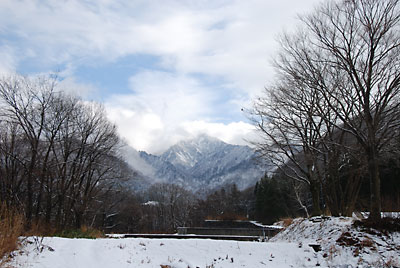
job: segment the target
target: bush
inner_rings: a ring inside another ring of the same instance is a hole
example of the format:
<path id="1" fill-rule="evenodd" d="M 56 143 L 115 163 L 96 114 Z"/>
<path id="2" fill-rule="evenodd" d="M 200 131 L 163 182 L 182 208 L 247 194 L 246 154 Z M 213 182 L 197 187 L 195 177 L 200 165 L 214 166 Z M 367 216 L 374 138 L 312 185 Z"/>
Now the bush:
<path id="1" fill-rule="evenodd" d="M 0 203 L 0 265 L 7 259 L 6 255 L 17 249 L 18 245 L 18 237 L 22 234 L 24 225 L 24 219 L 23 215 L 16 210 L 9 207 L 4 203 Z"/>
<path id="2" fill-rule="evenodd" d="M 58 233 L 55 233 L 54 236 L 68 238 L 79 238 L 94 239 L 104 237 L 104 234 L 100 231 L 96 229 L 85 227 L 87 226 L 84 226 L 79 229 L 76 229 L 64 230 Z"/>

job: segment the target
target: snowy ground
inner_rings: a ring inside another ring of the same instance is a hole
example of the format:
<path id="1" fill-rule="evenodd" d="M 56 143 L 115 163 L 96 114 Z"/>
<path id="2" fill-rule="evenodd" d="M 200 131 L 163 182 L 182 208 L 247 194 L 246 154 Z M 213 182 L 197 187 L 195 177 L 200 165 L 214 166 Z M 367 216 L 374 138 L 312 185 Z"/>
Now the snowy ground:
<path id="1" fill-rule="evenodd" d="M 94 240 L 84 239 L 45 238 L 42 243 L 45 247 L 40 254 L 35 243 L 28 244 L 20 254 L 10 264 L 15 267 L 36 267 L 63 268 L 112 267 L 159 268 L 163 265 L 170 265 L 164 267 L 179 268 L 203 268 L 248 267 L 252 268 L 261 267 L 313 267 L 317 264 L 312 248 L 299 248 L 296 243 L 271 243 L 226 241 L 191 239 L 98 239 Z M 33 237 L 28 239 L 33 243 Z"/>
<path id="2" fill-rule="evenodd" d="M 355 228 L 352 224 L 355 219 L 342 217 L 338 218 L 332 217 L 322 218 L 318 217 L 310 220 L 301 218 L 295 219 L 293 223 L 284 230 L 271 239 L 270 242 L 294 242 L 302 246 L 313 244 L 321 246 L 321 250 L 318 254 L 320 262 L 322 266 L 335 267 L 343 267 L 342 265 L 349 265 L 345 267 L 400 267 L 400 232 L 391 233 L 383 232 L 373 229 L 366 231 L 359 228 Z"/>
<path id="3" fill-rule="evenodd" d="M 226 241 L 199 239 L 143 239 L 139 238 L 123 239 L 113 238 L 92 240 L 88 239 L 46 238 L 42 240 L 34 237 L 25 238 L 22 249 L 15 253 L 10 263 L 11 267 L 65 268 L 96 267 L 101 268 L 105 267 L 166 268 L 220 268 L 247 267 L 251 268 L 264 267 L 388 267 L 400 267 L 400 233 L 384 234 L 377 231 L 365 233 L 351 226 L 353 218 L 328 218 L 313 220 L 297 219 L 288 227 L 268 242 L 248 242 Z M 315 252 L 309 245 L 321 245 L 321 251 Z"/>

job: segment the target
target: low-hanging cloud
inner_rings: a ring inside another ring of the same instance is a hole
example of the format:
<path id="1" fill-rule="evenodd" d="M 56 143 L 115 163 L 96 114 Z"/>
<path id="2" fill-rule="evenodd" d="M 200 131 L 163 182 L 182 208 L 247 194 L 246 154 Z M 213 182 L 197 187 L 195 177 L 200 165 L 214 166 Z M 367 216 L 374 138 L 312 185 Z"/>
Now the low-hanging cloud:
<path id="1" fill-rule="evenodd" d="M 198 79 L 188 76 L 183 76 L 160 71 L 146 71 L 133 76 L 130 80 L 132 92 L 129 94 L 119 95 L 115 95 L 105 103 L 110 119 L 118 125 L 120 131 L 129 144 L 138 149 L 154 152 L 160 152 L 168 148 L 169 146 L 183 138 L 191 137 L 196 134 L 190 126 L 190 122 L 196 121 L 200 118 L 211 118 L 216 117 L 213 105 L 218 105 L 217 100 L 218 93 L 213 92 L 214 88 L 202 85 Z"/>

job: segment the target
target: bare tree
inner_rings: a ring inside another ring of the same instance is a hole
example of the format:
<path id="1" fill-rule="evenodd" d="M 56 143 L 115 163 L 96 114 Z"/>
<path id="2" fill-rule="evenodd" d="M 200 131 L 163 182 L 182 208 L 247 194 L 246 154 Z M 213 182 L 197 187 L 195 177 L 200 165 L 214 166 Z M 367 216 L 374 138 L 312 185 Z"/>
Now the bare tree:
<path id="1" fill-rule="evenodd" d="M 307 184 L 312 196 L 312 215 L 321 215 L 320 199 L 322 171 L 320 170 L 319 157 L 321 154 L 321 138 L 326 129 L 330 127 L 321 115 L 317 107 L 322 107 L 321 100 L 318 91 L 312 90 L 300 80 L 293 79 L 289 76 L 281 75 L 280 80 L 273 86 L 266 88 L 266 96 L 263 98 L 259 98 L 254 107 L 253 114 L 256 125 L 264 138 L 262 142 L 257 143 L 260 154 L 269 159 L 276 166 L 278 171 L 293 180 Z"/>
<path id="2" fill-rule="evenodd" d="M 158 183 L 150 187 L 148 191 L 148 198 L 152 201 L 158 202 L 156 206 L 155 205 L 157 215 L 156 219 L 158 222 L 157 226 L 158 224 L 158 230 L 174 231 L 177 227 L 182 226 L 187 226 L 190 218 L 190 214 L 194 201 L 192 198 L 192 193 L 186 190 L 180 186 L 174 184 L 162 183 Z"/>
<path id="3" fill-rule="evenodd" d="M 302 17 L 304 27 L 299 30 L 297 34 L 289 35 L 278 60 L 278 71 L 292 81 L 299 81 L 305 90 L 316 93 L 323 109 L 328 108 L 329 117 L 317 106 L 321 118 L 334 126 L 332 134 L 338 129 L 355 139 L 366 157 L 367 170 L 370 178 L 371 200 L 370 217 L 379 220 L 381 208 L 379 164 L 380 156 L 385 147 L 398 133 L 400 108 L 399 103 L 400 61 L 399 0 L 349 0 L 338 2 L 330 1 L 321 5 L 310 15 Z M 326 134 L 327 129 L 323 129 L 322 135 Z"/>
<path id="4" fill-rule="evenodd" d="M 333 109 L 339 118 L 344 129 L 353 135 L 363 149 L 366 155 L 371 188 L 371 218 L 379 220 L 381 209 L 379 163 L 380 155 L 386 144 L 394 137 L 395 129 L 399 127 L 399 105 L 398 98 L 400 86 L 400 16 L 398 0 L 353 0 L 336 3 L 330 2 L 322 7 L 315 13 L 303 19 L 310 32 L 310 37 L 313 47 L 318 47 L 324 64 L 333 66 L 333 68 L 343 70 L 348 83 L 342 87 L 321 91 L 325 98 L 334 98 L 341 105 Z"/>
<path id="5" fill-rule="evenodd" d="M 14 207 L 23 207 L 23 203 L 24 179 L 25 162 L 23 158 L 25 154 L 25 147 L 26 145 L 23 139 L 21 139 L 21 130 L 18 124 L 2 121 L 0 127 L 0 200 L 7 202 L 7 205 Z"/>
<path id="6" fill-rule="evenodd" d="M 43 179 L 36 170 L 39 159 L 41 142 L 44 134 L 44 130 L 49 106 L 52 100 L 55 85 L 54 80 L 49 80 L 45 78 L 40 78 L 33 80 L 26 78 L 16 76 L 11 78 L 1 80 L 0 85 L 0 95 L 2 103 L 2 118 L 15 124 L 18 124 L 22 131 L 24 138 L 28 141 L 29 147 L 29 158 L 24 166 L 26 174 L 26 212 L 27 224 L 29 228 L 32 219 L 34 200 L 34 181 Z"/>
<path id="7" fill-rule="evenodd" d="M 121 179 L 118 171 L 119 167 L 114 160 L 117 156 L 116 150 L 119 139 L 114 125 L 107 120 L 104 109 L 101 105 L 83 102 L 77 98 L 67 95 L 56 89 L 57 79 L 50 77 L 28 78 L 17 76 L 0 80 L 0 100 L 1 104 L 0 123 L 2 127 L 0 134 L 0 163 L 5 164 L 0 167 L 1 182 L 0 187 L 1 201 L 5 200 L 14 204 L 23 202 L 28 228 L 34 218 L 38 221 L 44 219 L 48 224 L 54 221 L 58 227 L 74 224 L 78 228 L 85 219 L 86 215 L 99 195 L 111 188 Z"/>

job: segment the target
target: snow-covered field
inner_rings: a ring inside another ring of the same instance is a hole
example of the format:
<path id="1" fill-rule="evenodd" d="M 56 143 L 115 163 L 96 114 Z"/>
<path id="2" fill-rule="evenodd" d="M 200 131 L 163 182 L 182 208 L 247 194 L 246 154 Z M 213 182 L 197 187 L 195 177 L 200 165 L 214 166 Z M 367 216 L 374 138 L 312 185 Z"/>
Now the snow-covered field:
<path id="1" fill-rule="evenodd" d="M 46 238 L 41 243 L 45 246 L 40 254 L 35 243 L 29 244 L 24 248 L 24 252 L 17 256 L 10 264 L 15 267 L 81 268 L 95 267 L 99 268 L 110 267 L 160 268 L 164 265 L 170 265 L 163 267 L 180 268 L 204 268 L 247 267 L 251 268 L 262 267 L 313 267 L 318 263 L 311 248 L 299 248 L 296 243 L 271 243 L 226 241 L 191 239 L 101 239 L 92 240 L 86 239 Z M 29 238 L 32 243 L 33 238 Z"/>
<path id="2" fill-rule="evenodd" d="M 33 237 L 25 238 L 21 249 L 15 253 L 9 264 L 13 267 L 63 268 L 96 267 L 101 268 L 105 267 L 166 268 L 220 268 L 247 267 L 251 268 L 264 267 L 388 267 L 400 267 L 400 233 L 363 232 L 356 228 L 352 227 L 353 218 L 327 218 L 314 220 L 297 219 L 288 227 L 268 242 L 246 242 L 199 239 L 153 239 L 131 238 L 121 239 L 117 238 L 99 239 L 82 239 L 48 238 L 40 239 Z M 312 244 L 319 245 L 322 249 L 316 253 L 309 245 Z"/>

